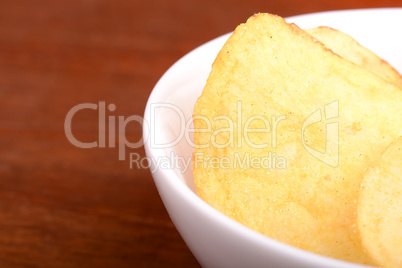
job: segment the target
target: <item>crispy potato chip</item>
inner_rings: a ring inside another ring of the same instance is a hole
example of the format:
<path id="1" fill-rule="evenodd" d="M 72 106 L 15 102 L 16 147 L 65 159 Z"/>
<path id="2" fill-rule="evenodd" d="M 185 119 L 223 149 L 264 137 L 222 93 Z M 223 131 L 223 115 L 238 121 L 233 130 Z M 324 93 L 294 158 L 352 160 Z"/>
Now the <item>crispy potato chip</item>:
<path id="1" fill-rule="evenodd" d="M 358 205 L 358 225 L 362 240 L 368 251 L 379 264 L 384 267 L 402 267 L 402 136 L 398 140 L 389 146 L 376 165 L 368 170 L 365 175 L 362 184 L 362 188 Z"/>
<path id="2" fill-rule="evenodd" d="M 384 148 L 401 135 L 402 124 L 400 104 L 402 100 L 402 93 L 400 89 L 362 67 L 340 57 L 298 27 L 287 23 L 280 17 L 268 14 L 257 14 L 237 28 L 218 54 L 202 94 L 196 103 L 193 116 L 195 149 L 193 157 L 193 172 L 198 195 L 218 210 L 245 225 L 274 239 L 327 256 L 359 263 L 374 264 L 363 248 L 358 232 L 356 211 L 360 185 L 366 167 L 374 163 Z"/>
<path id="3" fill-rule="evenodd" d="M 394 84 L 402 89 L 402 76 L 388 63 L 375 54 L 373 52 L 362 46 L 350 36 L 340 31 L 325 26 L 321 26 L 316 28 L 308 29 L 306 31 L 324 44 L 335 53 L 354 63 L 362 66 L 389 82 Z"/>

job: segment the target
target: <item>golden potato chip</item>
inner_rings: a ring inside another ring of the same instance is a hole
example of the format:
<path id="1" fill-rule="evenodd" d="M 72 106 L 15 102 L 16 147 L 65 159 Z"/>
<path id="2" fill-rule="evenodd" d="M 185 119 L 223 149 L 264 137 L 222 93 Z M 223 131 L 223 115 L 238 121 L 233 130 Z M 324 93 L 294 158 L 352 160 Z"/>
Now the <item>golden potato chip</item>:
<path id="1" fill-rule="evenodd" d="M 362 188 L 358 205 L 358 225 L 362 240 L 368 251 L 379 264 L 384 267 L 402 267 L 402 136 L 397 141 L 390 145 L 375 165 L 366 172 L 362 184 Z"/>
<path id="2" fill-rule="evenodd" d="M 252 17 L 244 24 L 238 26 L 219 53 L 213 65 L 205 87 L 195 106 L 193 119 L 195 150 L 193 157 L 193 172 L 198 195 L 218 210 L 245 225 L 274 239 L 320 254 L 348 261 L 369 264 L 373 263 L 363 247 L 358 233 L 356 211 L 360 185 L 366 167 L 374 163 L 385 147 L 402 134 L 401 109 L 402 93 L 400 89 L 375 75 L 366 69 L 336 55 L 306 32 L 277 16 L 266 14 L 259 14 Z"/>
<path id="3" fill-rule="evenodd" d="M 337 54 L 354 63 L 362 66 L 389 82 L 394 84 L 402 89 L 402 76 L 388 63 L 368 49 L 362 46 L 350 36 L 340 31 L 331 28 L 329 27 L 322 26 L 315 28 L 305 30 L 327 46 L 326 47 L 330 49 Z"/>

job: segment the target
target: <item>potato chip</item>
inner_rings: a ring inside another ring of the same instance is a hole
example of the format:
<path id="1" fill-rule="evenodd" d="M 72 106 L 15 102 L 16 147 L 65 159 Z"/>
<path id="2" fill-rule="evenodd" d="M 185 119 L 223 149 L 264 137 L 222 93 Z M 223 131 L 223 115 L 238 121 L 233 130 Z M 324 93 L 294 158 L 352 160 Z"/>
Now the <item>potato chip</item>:
<path id="1" fill-rule="evenodd" d="M 363 247 L 358 233 L 356 211 L 360 185 L 366 167 L 374 163 L 384 148 L 402 134 L 401 109 L 402 93 L 399 88 L 359 66 L 333 53 L 309 34 L 294 25 L 288 24 L 280 17 L 268 14 L 259 14 L 252 17 L 244 24 L 238 26 L 219 53 L 213 65 L 205 87 L 195 106 L 193 119 L 195 148 L 193 159 L 193 172 L 198 195 L 218 210 L 241 223 L 274 239 L 320 254 L 344 260 L 367 264 L 374 264 Z"/>
<path id="2" fill-rule="evenodd" d="M 366 172 L 362 184 L 362 188 L 358 205 L 358 225 L 362 240 L 368 251 L 379 264 L 384 267 L 402 267 L 402 136 L 398 140 L 390 145 L 375 165 Z"/>
<path id="3" fill-rule="evenodd" d="M 394 84 L 402 89 L 402 76 L 388 63 L 375 54 L 373 52 L 362 46 L 350 36 L 342 32 L 329 27 L 323 26 L 305 30 L 327 46 L 326 47 L 330 49 L 335 53 L 354 63 L 362 66 L 389 82 Z"/>

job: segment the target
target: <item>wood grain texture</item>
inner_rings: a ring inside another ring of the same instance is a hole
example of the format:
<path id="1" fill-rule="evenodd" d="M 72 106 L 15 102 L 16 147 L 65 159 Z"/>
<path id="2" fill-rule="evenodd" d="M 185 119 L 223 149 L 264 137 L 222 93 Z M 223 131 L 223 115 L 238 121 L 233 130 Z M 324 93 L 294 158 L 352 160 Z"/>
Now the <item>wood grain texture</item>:
<path id="1" fill-rule="evenodd" d="M 232 30 L 255 12 L 268 12 L 286 16 L 329 10 L 359 8 L 402 6 L 398 0 L 337 0 L 234 1 L 224 0 L 213 1 L 163 0 L 138 1 L 120 0 L 113 1 L 99 0 L 43 0 L 39 1 L 17 0 L 2 0 L 0 4 L 0 267 L 199 267 L 197 262 L 182 240 L 168 216 L 157 192 L 148 169 L 130 168 L 128 160 L 119 162 L 117 148 L 79 149 L 67 140 L 64 130 L 64 121 L 69 109 L 81 103 L 100 103 L 116 105 L 116 110 L 107 114 L 113 116 L 142 115 L 149 95 L 154 85 L 167 68 L 183 55 L 203 43 Z M 73 134 L 82 141 L 95 141 L 98 136 L 98 115 L 96 111 L 87 110 L 79 113 L 73 122 Z M 142 131 L 139 124 L 132 123 L 126 130 L 127 140 L 134 142 L 140 140 Z M 126 153 L 137 153 L 143 158 L 143 148 L 129 149 Z"/>

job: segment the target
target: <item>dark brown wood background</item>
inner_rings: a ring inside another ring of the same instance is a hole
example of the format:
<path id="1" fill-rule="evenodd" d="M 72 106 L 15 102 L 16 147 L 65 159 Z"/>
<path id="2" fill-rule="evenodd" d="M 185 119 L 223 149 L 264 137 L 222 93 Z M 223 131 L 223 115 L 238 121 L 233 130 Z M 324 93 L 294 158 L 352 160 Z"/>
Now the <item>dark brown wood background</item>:
<path id="1" fill-rule="evenodd" d="M 80 103 L 113 104 L 117 107 L 114 112 L 107 111 L 107 116 L 121 116 L 142 115 L 149 95 L 154 85 L 167 68 L 187 52 L 211 39 L 233 30 L 240 23 L 256 12 L 268 12 L 288 16 L 321 11 L 341 9 L 402 6 L 400 0 L 296 0 L 232 1 L 150 0 L 144 1 L 110 0 L 0 0 L 0 267 L 199 267 L 197 262 L 182 240 L 168 216 L 157 192 L 148 169 L 130 168 L 129 161 L 119 161 L 117 148 L 80 149 L 67 140 L 64 130 L 64 120 L 69 110 Z M 90 142 L 98 139 L 98 113 L 92 110 L 82 110 L 74 117 L 72 130 L 77 139 Z M 139 124 L 131 123 L 126 128 L 126 138 L 132 142 L 139 141 L 142 132 Z M 143 148 L 128 149 L 126 153 L 138 153 L 144 158 Z"/>

